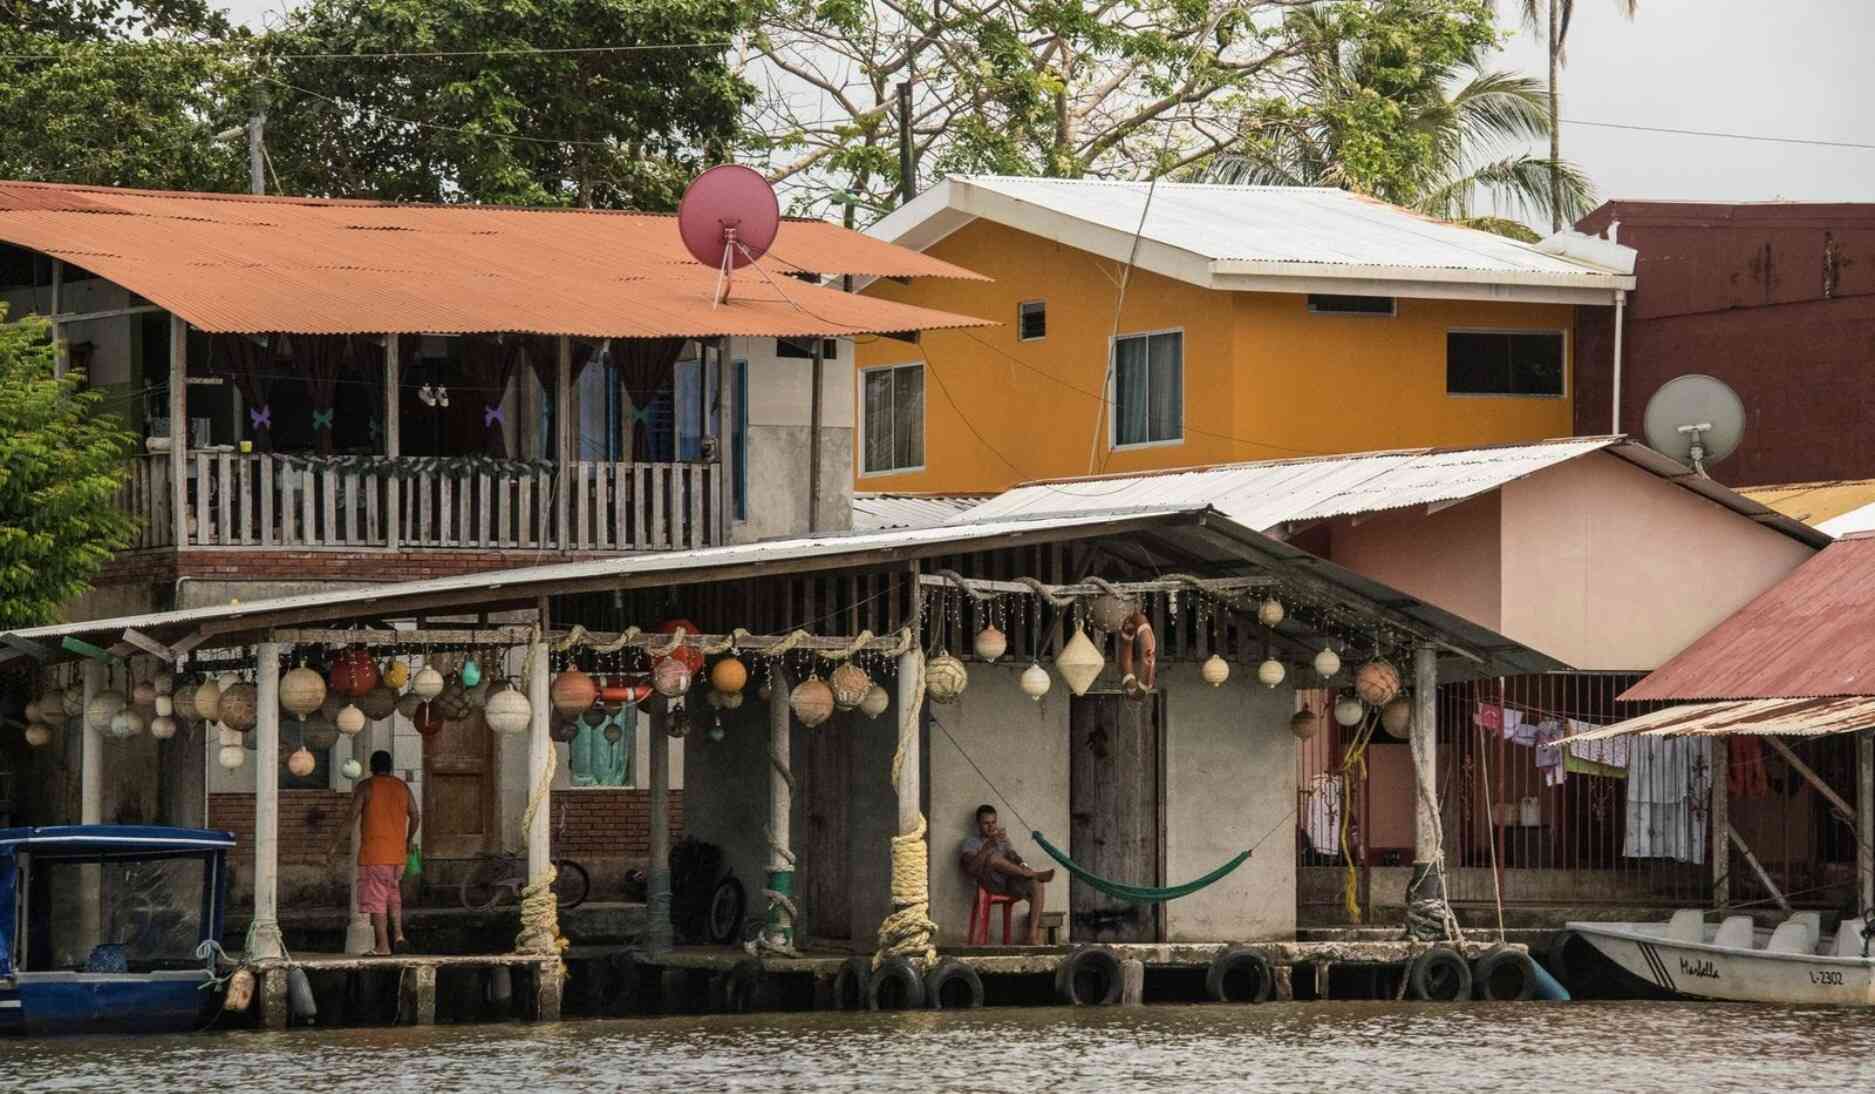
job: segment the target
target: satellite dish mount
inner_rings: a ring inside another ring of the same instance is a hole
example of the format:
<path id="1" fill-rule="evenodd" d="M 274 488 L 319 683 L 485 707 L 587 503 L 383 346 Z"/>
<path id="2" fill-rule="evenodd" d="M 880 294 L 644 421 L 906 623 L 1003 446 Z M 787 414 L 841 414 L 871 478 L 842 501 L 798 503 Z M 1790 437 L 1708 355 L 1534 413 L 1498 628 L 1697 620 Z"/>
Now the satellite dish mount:
<path id="1" fill-rule="evenodd" d="M 709 169 L 692 181 L 681 200 L 678 213 L 678 226 L 683 243 L 694 259 L 718 273 L 712 295 L 713 307 L 726 301 L 732 288 L 734 271 L 752 264 L 769 251 L 780 223 L 778 200 L 768 182 L 755 170 L 730 163 Z"/>
<path id="2" fill-rule="evenodd" d="M 1701 477 L 1710 478 L 1706 464 L 1719 462 L 1733 453 L 1741 442 L 1745 424 L 1744 404 L 1734 390 L 1719 379 L 1704 374 L 1686 374 L 1663 384 L 1651 397 L 1644 413 L 1644 429 L 1647 445 L 1690 466 Z"/>

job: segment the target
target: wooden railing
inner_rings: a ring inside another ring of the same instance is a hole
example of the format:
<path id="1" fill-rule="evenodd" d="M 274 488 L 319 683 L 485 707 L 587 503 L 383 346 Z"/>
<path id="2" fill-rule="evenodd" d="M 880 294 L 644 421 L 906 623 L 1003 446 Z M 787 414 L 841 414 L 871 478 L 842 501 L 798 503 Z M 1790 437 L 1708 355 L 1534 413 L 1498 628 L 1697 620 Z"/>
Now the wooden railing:
<path id="1" fill-rule="evenodd" d="M 582 461 L 567 466 L 565 510 L 557 497 L 563 481 L 557 470 L 497 469 L 467 461 L 458 469 L 436 461 L 377 460 L 364 470 L 348 470 L 296 457 L 257 453 L 190 452 L 186 462 L 186 547 L 494 549 L 614 552 L 685 549 L 722 543 L 723 477 L 720 465 L 684 463 L 623 463 Z M 138 457 L 121 495 L 123 507 L 143 520 L 143 532 L 134 547 L 164 547 L 174 543 L 167 453 Z"/>

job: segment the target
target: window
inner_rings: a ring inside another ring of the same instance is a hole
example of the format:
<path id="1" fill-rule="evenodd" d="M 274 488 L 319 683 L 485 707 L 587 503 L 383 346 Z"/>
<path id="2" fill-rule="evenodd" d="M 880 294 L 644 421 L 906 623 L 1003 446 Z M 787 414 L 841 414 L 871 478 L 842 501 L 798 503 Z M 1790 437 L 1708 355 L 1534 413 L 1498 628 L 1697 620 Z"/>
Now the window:
<path id="1" fill-rule="evenodd" d="M 862 372 L 864 448 L 862 474 L 921 469 L 924 464 L 924 367 L 920 364 L 867 369 Z"/>
<path id="2" fill-rule="evenodd" d="M 26 867 L 25 932 L 25 970 L 37 972 L 84 972 L 98 958 L 122 957 L 125 970 L 132 973 L 202 968 L 194 950 L 206 933 L 204 914 L 208 884 L 215 875 L 205 854 L 133 859 L 111 857 L 61 858 L 34 853 Z M 83 903 L 96 908 L 99 936 L 88 937 L 82 933 L 86 924 L 71 911 Z"/>
<path id="3" fill-rule="evenodd" d="M 812 359 L 814 352 L 813 339 L 795 339 L 776 338 L 776 354 L 777 358 L 798 359 Z M 821 356 L 824 361 L 835 361 L 838 355 L 838 342 L 834 339 L 823 339 L 821 343 Z"/>
<path id="4" fill-rule="evenodd" d="M 1316 313 L 1391 317 L 1396 314 L 1396 303 L 1394 297 L 1327 294 L 1308 294 L 1307 301 L 1309 310 Z"/>
<path id="5" fill-rule="evenodd" d="M 1115 340 L 1112 436 L 1115 447 L 1151 444 L 1175 443 L 1182 440 L 1182 331 L 1171 331 L 1122 336 Z"/>
<path id="6" fill-rule="evenodd" d="M 748 361 L 738 359 L 732 365 L 734 407 L 733 408 L 734 426 L 731 436 L 732 486 L 734 519 L 748 520 Z"/>
<path id="7" fill-rule="evenodd" d="M 1447 336 L 1447 392 L 1454 395 L 1479 395 L 1559 397 L 1564 394 L 1564 337 L 1562 332 L 1450 331 Z"/>
<path id="8" fill-rule="evenodd" d="M 1018 337 L 1020 341 L 1032 341 L 1044 339 L 1046 332 L 1046 302 L 1038 300 L 1019 303 L 1018 328 Z"/>

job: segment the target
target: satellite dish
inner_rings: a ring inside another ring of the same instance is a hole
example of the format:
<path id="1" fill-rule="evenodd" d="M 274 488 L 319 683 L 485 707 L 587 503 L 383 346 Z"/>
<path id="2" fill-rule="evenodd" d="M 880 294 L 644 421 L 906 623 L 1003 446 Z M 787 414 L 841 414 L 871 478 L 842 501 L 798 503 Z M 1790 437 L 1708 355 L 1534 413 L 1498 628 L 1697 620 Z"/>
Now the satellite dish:
<path id="1" fill-rule="evenodd" d="M 729 164 L 714 167 L 697 176 L 688 186 L 678 208 L 678 228 L 685 247 L 697 261 L 718 271 L 717 303 L 727 298 L 732 271 L 748 266 L 765 254 L 774 241 L 780 222 L 778 199 L 766 179 L 752 168 Z"/>
<path id="2" fill-rule="evenodd" d="M 1690 466 L 1704 476 L 1706 463 L 1721 461 L 1735 451 L 1742 438 L 1746 420 L 1743 402 L 1731 387 L 1713 376 L 1689 373 L 1665 383 L 1651 397 L 1644 412 L 1644 431 L 1648 445 Z"/>

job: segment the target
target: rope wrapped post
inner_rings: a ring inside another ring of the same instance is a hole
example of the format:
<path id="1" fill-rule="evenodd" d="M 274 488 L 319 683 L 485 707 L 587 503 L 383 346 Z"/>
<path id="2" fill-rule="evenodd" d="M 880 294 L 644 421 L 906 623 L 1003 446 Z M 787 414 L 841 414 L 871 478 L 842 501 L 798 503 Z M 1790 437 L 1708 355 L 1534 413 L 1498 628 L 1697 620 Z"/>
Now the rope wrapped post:
<path id="1" fill-rule="evenodd" d="M 1436 717 L 1437 651 L 1432 645 L 1422 643 L 1414 648 L 1414 708 L 1410 731 L 1415 787 L 1414 862 L 1406 893 L 1408 937 L 1421 940 L 1461 939 L 1456 920 L 1446 900 L 1443 875 L 1443 842 L 1436 788 Z"/>
<path id="2" fill-rule="evenodd" d="M 667 953 L 675 945 L 671 915 L 670 833 L 668 820 L 669 772 L 668 700 L 656 695 L 649 703 L 649 860 L 647 872 L 646 946 L 653 955 Z"/>
<path id="3" fill-rule="evenodd" d="M 531 707 L 528 760 L 530 793 L 522 824 L 527 849 L 528 883 L 521 892 L 521 928 L 515 941 L 515 952 L 558 955 L 568 946 L 558 924 L 557 896 L 553 888 L 558 874 L 551 860 L 550 812 L 551 790 L 558 756 L 550 736 L 549 651 L 545 639 L 538 633 L 530 644 L 524 670 Z M 535 981 L 537 1019 L 543 1021 L 559 1020 L 565 969 L 558 959 L 539 965 Z"/>
<path id="4" fill-rule="evenodd" d="M 770 807 L 767 833 L 769 856 L 764 893 L 768 900 L 766 927 L 759 948 L 764 951 L 793 954 L 798 910 L 793 897 L 796 856 L 792 853 L 790 821 L 794 780 L 791 770 L 791 711 L 789 705 L 790 684 L 776 660 L 770 676 L 769 721 L 771 766 L 769 779 Z"/>
<path id="5" fill-rule="evenodd" d="M 267 641 L 256 645 L 257 733 L 255 821 L 254 910 L 249 932 L 247 958 L 285 957 L 284 943 L 278 921 L 279 756 L 279 697 L 281 642 Z"/>
<path id="6" fill-rule="evenodd" d="M 887 957 L 904 956 L 919 959 L 927 969 L 936 965 L 937 955 L 933 941 L 936 925 L 929 917 L 929 874 L 926 819 L 921 811 L 920 758 L 920 723 L 925 694 L 925 663 L 922 649 L 909 649 L 900 655 L 898 667 L 898 741 L 891 771 L 898 804 L 898 833 L 891 841 L 891 912 L 881 924 L 874 961 L 875 967 Z"/>

